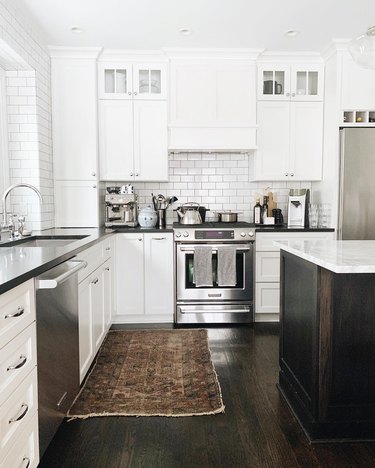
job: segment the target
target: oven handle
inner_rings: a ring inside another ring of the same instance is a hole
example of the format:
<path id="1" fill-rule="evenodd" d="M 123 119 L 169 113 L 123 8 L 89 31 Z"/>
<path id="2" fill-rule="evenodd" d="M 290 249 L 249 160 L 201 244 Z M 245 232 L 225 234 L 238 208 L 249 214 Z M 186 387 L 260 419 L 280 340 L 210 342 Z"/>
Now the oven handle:
<path id="1" fill-rule="evenodd" d="M 184 252 L 194 254 L 196 250 L 188 247 L 179 247 L 179 250 Z M 251 247 L 239 247 L 241 248 L 236 248 L 236 251 L 244 252 L 252 250 L 249 248 Z M 212 252 L 217 252 L 218 250 L 218 248 L 212 248 Z"/>

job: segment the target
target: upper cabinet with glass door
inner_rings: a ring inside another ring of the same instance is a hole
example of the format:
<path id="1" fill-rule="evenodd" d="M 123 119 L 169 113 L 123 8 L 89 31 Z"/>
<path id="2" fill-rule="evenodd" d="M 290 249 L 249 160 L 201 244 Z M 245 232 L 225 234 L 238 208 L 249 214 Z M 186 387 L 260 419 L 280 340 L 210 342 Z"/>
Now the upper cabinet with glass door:
<path id="1" fill-rule="evenodd" d="M 308 101 L 323 101 L 323 95 L 324 66 L 320 64 L 273 64 L 263 63 L 258 65 L 258 89 L 257 96 L 258 100 Z"/>
<path id="2" fill-rule="evenodd" d="M 99 75 L 98 79 L 99 91 L 99 99 L 135 99 L 140 100 L 145 99 L 149 100 L 151 99 L 162 100 L 166 99 L 167 90 L 166 83 L 166 64 L 160 63 L 145 64 L 135 63 L 126 63 L 99 63 Z"/>

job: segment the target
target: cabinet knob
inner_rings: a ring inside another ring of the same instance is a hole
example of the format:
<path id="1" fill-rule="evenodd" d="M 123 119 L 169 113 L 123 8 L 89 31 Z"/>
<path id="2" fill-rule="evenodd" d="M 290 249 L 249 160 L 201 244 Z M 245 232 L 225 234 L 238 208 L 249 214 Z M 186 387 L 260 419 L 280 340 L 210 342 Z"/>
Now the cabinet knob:
<path id="1" fill-rule="evenodd" d="M 136 95 L 139 93 L 135 92 L 132 94 Z"/>
<path id="2" fill-rule="evenodd" d="M 127 92 L 129 93 L 127 94 L 131 96 L 132 93 L 131 92 Z"/>
<path id="3" fill-rule="evenodd" d="M 105 268 L 106 271 L 110 271 L 110 268 L 108 267 Z"/>
<path id="4" fill-rule="evenodd" d="M 98 185 L 94 184 L 93 183 L 92 188 L 96 189 L 98 187 L 96 186 Z"/>
<path id="5" fill-rule="evenodd" d="M 136 171 L 135 176 L 138 177 L 139 175 L 138 171 L 137 173 Z"/>
<path id="6" fill-rule="evenodd" d="M 138 241 L 142 242 L 143 239 L 141 237 L 137 239 L 139 240 Z"/>
<path id="7" fill-rule="evenodd" d="M 296 94 L 294 93 L 292 93 L 292 97 L 295 97 Z"/>
<path id="8" fill-rule="evenodd" d="M 286 93 L 286 96 L 289 97 L 290 95 L 290 93 Z"/>
<path id="9" fill-rule="evenodd" d="M 94 171 L 92 171 L 92 176 L 95 177 L 96 176 L 96 172 Z"/>
<path id="10" fill-rule="evenodd" d="M 133 172 L 130 172 L 130 176 L 133 177 L 134 173 L 133 175 Z"/>
<path id="11" fill-rule="evenodd" d="M 294 175 L 294 173 L 292 173 L 289 175 L 293 177 Z"/>
<path id="12" fill-rule="evenodd" d="M 290 174 L 286 173 L 285 172 L 285 176 L 288 176 Z"/>
<path id="13" fill-rule="evenodd" d="M 92 281 L 91 282 L 91 283 L 96 285 L 99 281 L 99 280 L 100 279 L 96 278 Z"/>

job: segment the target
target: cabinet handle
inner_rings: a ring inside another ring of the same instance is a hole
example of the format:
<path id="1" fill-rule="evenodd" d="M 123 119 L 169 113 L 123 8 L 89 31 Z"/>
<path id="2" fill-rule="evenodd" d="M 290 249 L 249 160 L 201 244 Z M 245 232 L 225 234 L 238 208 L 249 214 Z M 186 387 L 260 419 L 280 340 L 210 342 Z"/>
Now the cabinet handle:
<path id="1" fill-rule="evenodd" d="M 286 96 L 289 97 L 290 95 L 290 93 L 286 93 Z"/>
<path id="2" fill-rule="evenodd" d="M 12 365 L 8 366 L 7 371 L 14 370 L 18 369 L 24 366 L 27 361 L 27 357 L 22 355 L 21 355 L 19 359 L 20 359 L 20 362 L 17 364 Z"/>
<path id="3" fill-rule="evenodd" d="M 22 463 L 26 462 L 26 465 L 23 466 L 23 468 L 29 468 L 31 460 L 30 462 L 30 458 L 26 457 L 24 457 L 22 461 Z"/>
<path id="4" fill-rule="evenodd" d="M 93 178 L 94 177 L 96 176 L 96 172 L 94 170 L 92 173 Z"/>
<path id="5" fill-rule="evenodd" d="M 157 241 L 162 240 L 166 240 L 166 237 L 159 237 L 155 238 L 151 238 L 154 240 L 159 240 Z"/>
<path id="6" fill-rule="evenodd" d="M 9 420 L 9 424 L 19 421 L 24 418 L 26 414 L 28 411 L 28 405 L 23 403 L 20 409 L 21 413 L 17 416 L 15 416 Z M 22 409 L 25 408 L 24 410 Z"/>
<path id="7" fill-rule="evenodd" d="M 91 284 L 95 284 L 96 285 L 99 281 L 98 277 L 97 279 L 96 277 L 92 282 L 91 280 Z"/>
<path id="8" fill-rule="evenodd" d="M 98 185 L 94 184 L 93 183 L 92 188 L 96 189 L 98 187 L 96 186 Z"/>
<path id="9" fill-rule="evenodd" d="M 17 312 L 16 312 L 12 314 L 8 314 L 4 316 L 4 319 L 18 317 L 24 314 L 24 308 L 20 306 L 17 308 Z"/>
<path id="10" fill-rule="evenodd" d="M 109 251 L 111 250 L 111 247 L 105 247 L 107 248 L 104 250 Z"/>
<path id="11" fill-rule="evenodd" d="M 132 94 L 136 95 L 139 93 L 135 92 Z"/>

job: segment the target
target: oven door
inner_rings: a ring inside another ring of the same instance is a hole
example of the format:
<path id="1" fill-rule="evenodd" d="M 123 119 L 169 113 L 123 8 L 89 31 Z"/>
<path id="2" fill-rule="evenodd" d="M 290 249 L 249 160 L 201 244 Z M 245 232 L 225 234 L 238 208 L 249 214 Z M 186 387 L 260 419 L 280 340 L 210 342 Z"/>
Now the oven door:
<path id="1" fill-rule="evenodd" d="M 177 293 L 177 302 L 196 301 L 212 302 L 233 301 L 253 301 L 253 243 L 240 243 L 236 244 L 236 262 L 237 282 L 236 286 L 231 287 L 225 286 L 218 286 L 216 280 L 217 252 L 218 246 L 224 244 L 209 244 L 212 248 L 212 263 L 213 287 L 197 287 L 193 281 L 194 273 L 194 257 L 195 249 L 199 244 L 176 243 L 176 251 Z"/>

